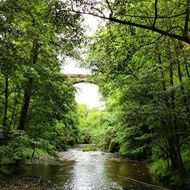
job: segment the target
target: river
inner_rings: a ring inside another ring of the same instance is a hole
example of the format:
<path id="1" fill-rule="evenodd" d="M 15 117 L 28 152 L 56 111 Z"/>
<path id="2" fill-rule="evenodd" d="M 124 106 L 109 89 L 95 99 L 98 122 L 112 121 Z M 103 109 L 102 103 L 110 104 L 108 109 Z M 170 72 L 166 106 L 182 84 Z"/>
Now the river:
<path id="1" fill-rule="evenodd" d="M 136 162 L 128 161 L 125 159 L 118 159 L 115 154 L 96 151 L 85 152 L 78 148 L 74 148 L 59 154 L 59 158 L 56 162 L 45 163 L 27 164 L 15 171 L 15 175 L 8 178 L 3 182 L 1 183 L 0 188 L 2 190 L 69 190 L 131 190 L 147 190 L 154 189 L 152 190 L 165 189 L 160 187 L 159 187 L 158 183 L 154 180 L 149 171 L 149 167 L 145 164 Z"/>

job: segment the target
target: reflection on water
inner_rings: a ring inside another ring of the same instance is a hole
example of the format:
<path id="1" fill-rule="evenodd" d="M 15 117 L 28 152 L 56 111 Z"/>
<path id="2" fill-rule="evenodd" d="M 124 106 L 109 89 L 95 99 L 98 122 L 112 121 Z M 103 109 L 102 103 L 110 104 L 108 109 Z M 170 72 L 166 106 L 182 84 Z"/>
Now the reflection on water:
<path id="1" fill-rule="evenodd" d="M 75 161 L 65 161 L 64 163 L 58 164 L 37 164 L 27 165 L 23 167 L 22 172 L 23 172 L 27 175 L 37 177 L 48 180 L 48 181 L 51 185 L 54 184 L 58 184 L 63 186 L 65 182 L 69 179 L 71 175 L 71 171 L 73 170 L 74 162 Z"/>
<path id="2" fill-rule="evenodd" d="M 137 163 L 128 161 L 129 162 L 123 161 L 118 161 L 118 162 L 111 160 L 108 159 L 107 162 L 106 167 L 108 172 L 107 173 L 107 174 L 109 177 L 110 178 L 116 181 L 117 181 L 117 183 L 123 187 L 127 187 L 128 190 L 130 188 L 135 189 L 139 189 L 143 190 L 150 189 L 150 187 L 148 184 L 152 184 L 156 184 L 156 182 L 149 173 L 147 166 L 141 163 Z M 149 183 L 147 184 L 143 184 L 145 183 Z M 153 189 L 152 185 L 151 188 L 152 189 Z"/>
<path id="3" fill-rule="evenodd" d="M 151 184 L 155 184 L 152 178 L 146 165 L 141 163 L 137 163 L 120 160 L 113 159 L 113 154 L 108 153 L 96 152 L 84 152 L 79 149 L 72 149 L 65 152 L 60 153 L 60 160 L 53 164 L 38 164 L 28 165 L 24 166 L 22 171 L 19 171 L 26 176 L 31 176 L 39 178 L 44 180 L 47 182 L 44 184 L 38 184 L 40 190 L 42 189 L 53 190 L 118 190 L 137 189 L 141 190 L 156 189 L 161 189 L 154 187 L 150 187 L 143 183 L 144 182 Z M 17 189 L 21 190 L 27 189 L 34 190 L 28 186 L 25 189 L 23 185 Z M 4 187 L 3 190 L 8 190 L 8 188 Z M 143 182 L 141 183 L 137 182 L 137 180 Z"/>
<path id="4" fill-rule="evenodd" d="M 72 158 L 69 158 L 75 160 L 75 165 L 74 165 L 71 177 L 66 182 L 64 188 L 70 190 L 100 190 L 98 189 L 107 190 L 117 190 L 122 189 L 118 184 L 107 177 L 107 173 L 105 165 L 107 157 L 107 155 L 100 152 L 85 152 L 77 150 L 71 150 L 69 154 L 72 155 Z"/>

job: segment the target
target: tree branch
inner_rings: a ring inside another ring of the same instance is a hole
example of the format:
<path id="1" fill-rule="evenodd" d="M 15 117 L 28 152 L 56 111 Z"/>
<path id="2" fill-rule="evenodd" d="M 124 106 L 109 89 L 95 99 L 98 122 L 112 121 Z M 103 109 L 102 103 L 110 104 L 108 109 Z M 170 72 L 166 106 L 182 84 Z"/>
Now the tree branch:
<path id="1" fill-rule="evenodd" d="M 168 32 L 160 29 L 153 26 L 153 27 L 151 26 L 140 24 L 128 21 L 120 20 L 116 18 L 102 18 L 104 19 L 112 21 L 116 23 L 122 24 L 125 25 L 132 26 L 140 28 L 161 34 L 165 36 L 167 36 L 171 38 L 179 40 L 187 43 L 190 44 L 190 40 L 189 37 L 183 36 Z"/>
<path id="2" fill-rule="evenodd" d="M 189 24 L 190 10 L 190 0 L 187 0 L 186 11 L 185 23 L 184 30 L 184 36 L 188 38 L 188 34 L 189 30 L 188 27 L 189 29 Z"/>
<path id="3" fill-rule="evenodd" d="M 169 16 L 162 15 L 158 16 L 160 15 L 157 15 L 157 19 L 170 19 L 182 16 L 186 15 L 186 12 L 181 12 L 181 13 Z M 156 16 L 152 16 L 138 15 L 129 15 L 127 14 L 125 15 L 126 17 L 137 18 L 152 19 L 156 18 L 154 17 Z"/>
<path id="4" fill-rule="evenodd" d="M 76 10 L 66 10 L 72 12 L 79 14 L 87 15 L 91 15 L 99 18 L 113 22 L 124 25 L 131 26 L 144 29 L 147 30 L 158 33 L 165 36 L 182 41 L 183 42 L 190 44 L 190 38 L 187 36 L 183 36 L 176 34 L 157 28 L 153 26 L 146 25 L 137 23 L 130 21 L 123 20 L 112 17 L 108 17 L 99 15 L 94 13 L 89 12 L 85 12 Z"/>
<path id="5" fill-rule="evenodd" d="M 111 18 L 113 15 L 113 10 L 109 2 L 109 0 L 106 0 L 106 2 L 110 11 L 110 13 L 109 17 Z"/>
<path id="6" fill-rule="evenodd" d="M 156 24 L 156 22 L 158 15 L 158 10 L 157 6 L 158 4 L 158 0 L 155 0 L 155 16 L 153 24 L 153 28 Z"/>

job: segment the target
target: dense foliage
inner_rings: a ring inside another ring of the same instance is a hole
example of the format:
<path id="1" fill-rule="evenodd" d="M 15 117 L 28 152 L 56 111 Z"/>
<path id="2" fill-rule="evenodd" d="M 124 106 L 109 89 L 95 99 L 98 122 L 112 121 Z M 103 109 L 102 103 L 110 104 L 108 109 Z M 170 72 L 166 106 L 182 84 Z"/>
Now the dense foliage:
<path id="1" fill-rule="evenodd" d="M 190 39 L 189 34 L 190 0 L 178 0 L 164 1 L 152 0 L 148 1 L 134 0 L 124 1 L 112 0 L 73 0 L 69 1 L 51 0 L 0 0 L 0 121 L 1 125 L 0 132 L 0 165 L 16 163 L 29 158 L 49 154 L 56 155 L 56 150 L 63 149 L 77 141 L 84 143 L 90 143 L 95 144 L 95 148 L 111 151 L 118 151 L 122 155 L 131 159 L 146 160 L 152 163 L 152 173 L 165 180 L 178 188 L 189 189 L 190 169 L 190 86 L 190 73 L 189 69 L 190 59 Z M 71 81 L 61 73 L 60 57 L 77 57 L 77 50 L 84 38 L 80 14 L 89 14 L 106 20 L 104 27 L 100 27 L 97 33 L 89 41 L 89 49 L 87 63 L 94 73 L 94 80 L 99 86 L 106 105 L 106 110 L 90 110 L 81 105 L 77 108 L 74 98 L 75 91 Z"/>
<path id="2" fill-rule="evenodd" d="M 186 43 L 190 44 L 189 30 L 190 12 L 190 0 L 172 0 L 168 1 L 152 0 L 147 1 L 137 0 L 75 0 L 66 0 L 70 6 L 70 11 L 83 14 L 89 14 L 102 19 L 109 22 L 117 23 L 124 26 L 128 26 L 132 28 L 138 28 L 142 31 L 150 31 L 156 33 L 160 35 L 167 36 L 173 39 L 176 39 Z M 166 27 L 168 22 L 170 23 L 170 28 Z"/>
<path id="3" fill-rule="evenodd" d="M 0 32 L 0 99 L 0 109 L 1 107 L 0 120 L 1 125 L 0 134 L 0 164 L 11 163 L 44 154 L 55 154 L 56 149 L 63 149 L 72 144 L 76 141 L 78 131 L 77 130 L 76 104 L 74 98 L 75 90 L 68 78 L 61 73 L 61 66 L 59 57 L 72 56 L 76 56 L 76 49 L 80 44 L 83 37 L 80 25 L 81 19 L 78 15 L 63 11 L 65 5 L 59 1 L 37 0 L 32 1 L 20 0 L 16 1 L 12 0 L 0 1 L 0 21 L 1 25 Z"/>
<path id="4" fill-rule="evenodd" d="M 189 64 L 190 58 L 189 49 L 189 45 L 180 41 L 148 31 L 144 31 L 138 28 L 134 28 L 113 22 L 109 22 L 104 28 L 100 29 L 97 33 L 91 40 L 88 64 L 96 72 L 95 79 L 99 85 L 102 93 L 107 104 L 107 111 L 113 116 L 117 115 L 115 128 L 118 134 L 117 138 L 120 146 L 120 153 L 134 159 L 147 159 L 153 162 L 152 167 L 152 172 L 159 177 L 169 180 L 171 184 L 176 184 L 184 188 L 188 186 L 189 166 L 189 159 L 187 155 L 189 155 L 190 135 L 190 101 L 189 90 L 190 86 L 189 79 Z M 174 24 L 174 20 L 165 20 L 164 27 L 169 30 Z M 114 11 L 119 13 L 121 17 L 125 14 L 124 7 L 118 5 Z M 172 9 L 172 7 L 160 5 L 159 14 L 166 14 L 166 10 Z M 175 24 L 182 22 L 179 18 L 175 22 Z M 161 26 L 162 22 L 157 21 L 157 26 Z M 133 9 L 126 14 L 133 14 Z M 135 17 L 137 22 L 142 17 Z M 150 14 L 145 12 L 143 13 L 148 16 Z M 140 3 L 142 9 L 144 3 Z"/>
<path id="5" fill-rule="evenodd" d="M 89 144 L 89 146 L 85 147 L 84 150 L 102 150 L 111 152 L 115 152 L 118 151 L 118 143 L 116 138 L 116 134 L 117 132 L 115 127 L 114 129 L 115 123 L 115 118 L 111 117 L 111 115 L 106 110 L 102 110 L 95 108 L 91 109 L 85 106 L 86 105 L 80 105 L 79 103 L 78 109 L 79 115 L 78 113 L 79 119 L 79 127 L 78 125 L 79 131 L 79 141 L 80 143 Z"/>

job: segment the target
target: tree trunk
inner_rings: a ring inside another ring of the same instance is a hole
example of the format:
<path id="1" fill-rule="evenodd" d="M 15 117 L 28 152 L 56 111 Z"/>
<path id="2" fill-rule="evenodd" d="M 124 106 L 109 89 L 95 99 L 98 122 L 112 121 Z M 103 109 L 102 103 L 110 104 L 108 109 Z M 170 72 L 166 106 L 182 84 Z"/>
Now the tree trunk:
<path id="1" fill-rule="evenodd" d="M 175 138 L 171 137 L 173 138 L 168 138 L 169 150 L 170 155 L 171 165 L 173 171 L 178 173 L 180 176 L 184 176 L 186 173 L 184 165 L 182 160 L 180 147 L 179 142 L 179 138 L 177 137 Z"/>
<path id="2" fill-rule="evenodd" d="M 178 77 L 180 85 L 180 89 L 182 94 L 183 107 L 184 106 L 187 117 L 188 124 L 189 126 L 190 120 L 190 113 L 189 104 L 186 93 L 185 92 L 184 86 L 183 83 L 183 78 L 181 70 L 181 66 L 180 63 L 181 65 L 179 58 L 179 52 L 180 54 L 179 45 L 181 44 L 177 45 L 174 41 L 176 56 L 176 61 L 178 73 Z"/>
<path id="3" fill-rule="evenodd" d="M 30 78 L 26 87 L 25 86 L 24 94 L 24 98 L 21 112 L 19 124 L 19 128 L 20 130 L 24 130 L 27 118 L 27 115 L 29 107 L 30 100 L 33 86 L 33 78 Z"/>
<path id="4" fill-rule="evenodd" d="M 157 47 L 157 44 L 155 48 L 155 52 L 157 60 L 157 61 L 160 67 L 160 73 L 162 81 L 162 85 L 163 95 L 164 101 L 168 109 L 170 109 L 169 100 L 168 101 L 167 90 L 165 76 L 165 75 L 162 62 L 161 53 L 159 51 L 159 44 Z M 167 159 L 168 166 L 169 168 L 169 165 L 170 155 L 168 151 L 168 147 L 167 146 L 163 147 L 163 146 L 157 144 L 162 151 L 165 155 Z M 164 118 L 164 120 L 161 120 L 161 125 L 163 126 L 167 126 L 168 124 L 168 120 L 167 122 Z M 168 131 L 165 133 L 169 134 L 170 132 L 170 131 L 169 127 L 166 127 L 166 131 Z M 167 138 L 164 137 L 165 142 L 167 142 Z"/>
<path id="5" fill-rule="evenodd" d="M 28 109 L 29 109 L 30 101 L 32 93 L 33 85 L 34 81 L 33 77 L 29 77 L 24 92 L 24 98 L 22 107 L 20 115 L 19 124 L 19 125 L 18 129 L 23 130 L 25 130 L 26 123 L 27 119 Z M 38 42 L 36 41 L 38 40 L 34 40 L 33 42 L 33 46 L 31 60 L 31 66 L 35 65 L 37 62 L 39 48 L 40 46 Z"/>
<path id="6" fill-rule="evenodd" d="M 5 76 L 5 92 L 4 96 L 5 100 L 4 113 L 3 119 L 2 126 L 6 131 L 7 128 L 7 119 L 8 105 L 8 90 L 9 86 L 7 85 L 9 85 L 8 80 L 8 76 Z"/>
<path id="7" fill-rule="evenodd" d="M 181 47 L 184 60 L 185 67 L 187 76 L 190 81 L 189 65 L 187 61 L 187 57 L 185 52 L 182 47 Z"/>
<path id="8" fill-rule="evenodd" d="M 173 75 L 174 77 L 173 70 L 173 63 L 171 55 L 171 47 L 170 40 L 168 40 L 167 55 L 169 62 L 169 79 L 170 87 L 173 88 L 174 86 L 174 82 Z M 175 96 L 174 89 L 171 90 L 171 95 L 169 96 L 171 96 L 170 100 L 171 108 L 174 109 L 175 109 Z"/>
<path id="9" fill-rule="evenodd" d="M 9 128 L 11 128 L 14 122 L 16 115 L 17 108 L 19 97 L 20 99 L 20 90 L 17 95 L 16 93 L 14 99 L 14 104 L 12 112 L 12 116 L 11 116 Z"/>
<path id="10" fill-rule="evenodd" d="M 176 118 L 171 118 L 174 116 L 171 116 L 170 129 L 171 130 L 167 140 L 168 142 L 168 150 L 170 157 L 172 170 L 176 172 L 181 176 L 184 176 L 185 172 L 185 168 L 183 163 L 181 155 L 180 144 L 178 134 L 178 130 L 175 123 Z M 168 41 L 168 52 L 167 54 L 170 65 L 169 66 L 170 83 L 170 87 L 173 88 L 174 87 L 173 70 L 173 61 L 171 55 L 171 45 L 169 39 Z M 173 110 L 175 110 L 175 94 L 172 88 L 171 94 L 170 108 Z M 182 80 L 182 78 L 180 68 L 178 68 L 178 74 L 180 79 Z"/>

